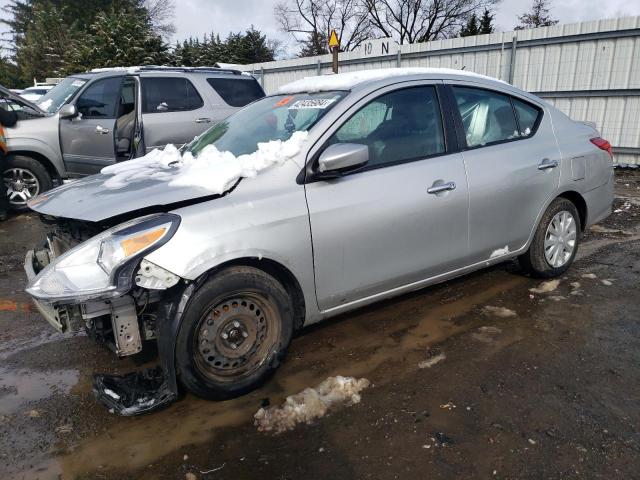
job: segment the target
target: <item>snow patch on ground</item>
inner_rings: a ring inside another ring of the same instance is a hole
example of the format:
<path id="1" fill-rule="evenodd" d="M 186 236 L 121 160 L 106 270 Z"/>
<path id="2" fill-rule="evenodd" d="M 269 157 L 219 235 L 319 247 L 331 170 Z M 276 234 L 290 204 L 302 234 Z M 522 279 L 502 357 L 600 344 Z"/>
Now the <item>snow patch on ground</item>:
<path id="1" fill-rule="evenodd" d="M 417 366 L 421 369 L 427 368 L 430 368 L 437 364 L 446 359 L 446 355 L 444 353 L 440 353 L 420 362 Z"/>
<path id="2" fill-rule="evenodd" d="M 292 429 L 299 423 L 310 423 L 315 419 L 324 416 L 331 407 L 341 404 L 358 404 L 361 399 L 360 392 L 371 384 L 368 379 L 362 378 L 358 379 L 351 377 L 336 376 L 328 378 L 314 388 L 308 388 L 297 394 L 288 396 L 282 406 L 259 409 L 254 416 L 254 423 L 260 431 L 279 433 Z"/>
<path id="3" fill-rule="evenodd" d="M 241 155 L 237 157 L 230 152 L 219 151 L 214 145 L 208 145 L 195 157 L 189 152 L 181 154 L 175 146 L 169 144 L 162 150 L 154 150 L 143 157 L 111 165 L 102 169 L 101 173 L 111 176 L 103 183 L 107 189 L 120 189 L 132 183 L 149 179 L 168 182 L 169 187 L 194 187 L 206 190 L 213 194 L 221 194 L 230 188 L 238 179 L 254 177 L 260 172 L 274 165 L 280 165 L 296 156 L 300 151 L 307 137 L 307 131 L 295 132 L 287 141 L 276 140 L 264 143 L 258 143 L 258 150 L 252 154 Z"/>
<path id="4" fill-rule="evenodd" d="M 483 309 L 483 313 L 490 315 L 493 315 L 498 317 L 505 318 L 514 317 L 518 314 L 514 311 L 505 307 L 485 306 Z"/>
<path id="5" fill-rule="evenodd" d="M 460 70 L 445 68 L 423 68 L 410 67 L 404 68 L 371 69 L 345 73 L 308 77 L 284 85 L 279 88 L 278 93 L 283 94 L 291 94 L 307 92 L 311 93 L 323 91 L 349 90 L 358 84 L 368 81 L 377 80 L 398 76 L 413 75 L 461 75 L 467 77 L 480 78 L 486 80 L 491 80 L 506 83 L 500 80 L 473 72 L 465 70 Z"/>
<path id="6" fill-rule="evenodd" d="M 490 258 L 491 259 L 505 255 L 509 253 L 509 249 L 508 245 L 506 245 L 502 248 L 500 248 L 495 250 L 491 253 Z"/>
<path id="7" fill-rule="evenodd" d="M 556 279 L 557 280 L 552 280 L 541 283 L 538 287 L 529 289 L 530 292 L 539 294 L 548 293 L 556 290 L 560 283 L 560 280 Z"/>
<path id="8" fill-rule="evenodd" d="M 597 277 L 597 275 L 592 273 L 587 273 L 582 275 L 582 278 L 591 279 L 596 279 Z"/>

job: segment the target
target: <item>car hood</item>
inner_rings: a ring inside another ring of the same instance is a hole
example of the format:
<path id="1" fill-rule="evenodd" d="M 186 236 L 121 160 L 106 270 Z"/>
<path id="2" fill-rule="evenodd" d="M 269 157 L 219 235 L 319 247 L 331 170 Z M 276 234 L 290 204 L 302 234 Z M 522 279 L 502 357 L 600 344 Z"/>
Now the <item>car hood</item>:
<path id="1" fill-rule="evenodd" d="M 32 210 L 45 215 L 94 222 L 103 222 L 110 219 L 133 217 L 156 211 L 164 211 L 216 198 L 221 196 L 196 187 L 181 187 L 169 186 L 167 181 L 147 179 L 116 189 L 105 188 L 104 183 L 111 175 L 97 174 L 67 183 L 43 194 L 30 201 L 28 205 Z M 234 189 L 235 185 L 228 190 Z"/>
<path id="2" fill-rule="evenodd" d="M 0 94 L 6 98 L 10 99 L 14 101 L 19 104 L 27 106 L 39 114 L 44 116 L 48 114 L 35 104 L 23 97 L 17 95 L 1 85 L 0 86 Z"/>

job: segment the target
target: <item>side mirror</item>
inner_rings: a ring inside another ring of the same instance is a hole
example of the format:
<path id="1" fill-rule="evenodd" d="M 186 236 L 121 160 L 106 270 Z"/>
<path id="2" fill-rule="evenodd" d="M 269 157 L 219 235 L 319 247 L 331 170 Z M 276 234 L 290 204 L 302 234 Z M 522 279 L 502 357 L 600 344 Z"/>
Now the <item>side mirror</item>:
<path id="1" fill-rule="evenodd" d="M 72 104 L 65 104 L 60 108 L 59 113 L 59 117 L 65 119 L 69 119 L 74 118 L 78 116 L 78 112 L 76 106 Z"/>
<path id="2" fill-rule="evenodd" d="M 330 146 L 323 151 L 319 158 L 319 164 L 318 169 L 321 173 L 334 171 L 361 166 L 366 164 L 369 160 L 369 150 L 367 145 L 347 143 L 339 143 Z"/>

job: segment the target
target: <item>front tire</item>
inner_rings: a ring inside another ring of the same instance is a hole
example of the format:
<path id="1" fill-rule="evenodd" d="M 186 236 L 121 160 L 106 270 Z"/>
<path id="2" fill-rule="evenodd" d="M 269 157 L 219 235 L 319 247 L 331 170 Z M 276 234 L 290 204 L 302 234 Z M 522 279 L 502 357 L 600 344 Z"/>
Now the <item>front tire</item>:
<path id="1" fill-rule="evenodd" d="M 51 176 L 43 164 L 38 161 L 29 157 L 18 155 L 9 155 L 7 159 L 6 166 L 2 174 L 2 187 L 6 189 L 9 204 L 12 209 L 16 211 L 25 211 L 29 209 L 27 203 L 31 199 L 52 188 L 53 184 Z"/>
<path id="2" fill-rule="evenodd" d="M 294 313 L 292 300 L 282 285 L 275 278 L 263 271 L 252 267 L 239 266 L 227 268 L 216 273 L 197 290 L 184 313 L 176 344 L 176 366 L 178 377 L 188 391 L 205 399 L 221 400 L 238 396 L 257 388 L 274 372 L 284 357 L 292 337 Z"/>
<path id="3" fill-rule="evenodd" d="M 550 204 L 543 216 L 538 226 L 528 251 L 519 257 L 520 264 L 525 271 L 535 277 L 542 278 L 552 278 L 563 274 L 571 265 L 576 255 L 581 234 L 580 218 L 576 207 L 569 199 L 558 197 Z"/>

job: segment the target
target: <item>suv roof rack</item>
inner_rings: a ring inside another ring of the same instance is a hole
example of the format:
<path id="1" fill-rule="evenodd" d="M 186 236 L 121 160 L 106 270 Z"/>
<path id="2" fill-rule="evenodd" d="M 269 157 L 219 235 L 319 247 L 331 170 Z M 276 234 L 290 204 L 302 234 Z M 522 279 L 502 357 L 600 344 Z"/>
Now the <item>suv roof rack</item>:
<path id="1" fill-rule="evenodd" d="M 95 68 L 86 73 L 99 73 L 111 71 L 125 71 L 128 73 L 134 73 L 142 71 L 162 71 L 185 72 L 198 72 L 221 73 L 236 75 L 241 75 L 244 73 L 240 70 L 225 68 L 221 68 L 213 66 L 192 67 L 174 66 L 149 65 L 145 66 L 123 67 Z"/>

